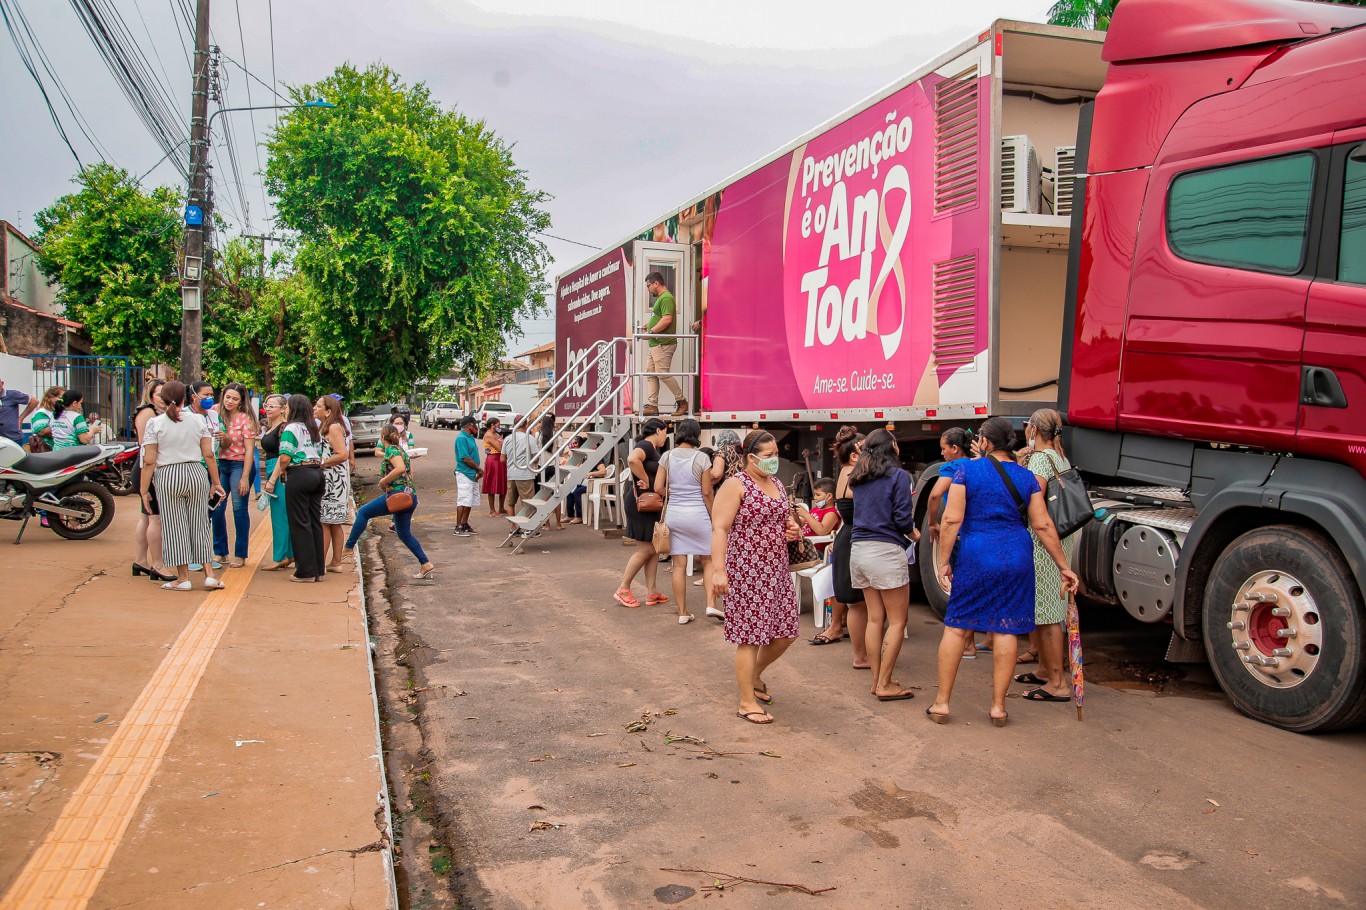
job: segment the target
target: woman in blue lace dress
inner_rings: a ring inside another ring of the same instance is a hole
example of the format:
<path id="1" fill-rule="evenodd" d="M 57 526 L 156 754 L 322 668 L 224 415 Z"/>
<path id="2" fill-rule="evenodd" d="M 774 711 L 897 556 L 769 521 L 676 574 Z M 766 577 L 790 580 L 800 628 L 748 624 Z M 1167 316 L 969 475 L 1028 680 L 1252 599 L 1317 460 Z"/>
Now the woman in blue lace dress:
<path id="1" fill-rule="evenodd" d="M 975 630 L 993 633 L 993 680 L 990 716 L 995 726 L 1004 726 L 1008 717 L 1004 703 L 1017 655 L 1018 635 L 1031 633 L 1035 626 L 1035 595 L 1033 547 L 1030 527 L 1060 571 L 1062 596 L 1075 592 L 1080 581 L 1068 564 L 1035 476 L 1013 460 L 1017 437 L 1008 419 L 993 416 L 979 430 L 979 458 L 962 464 L 955 472 L 940 530 L 940 576 L 950 593 L 938 658 L 939 695 L 925 713 L 938 724 L 947 721 L 951 695 L 967 637 Z"/>

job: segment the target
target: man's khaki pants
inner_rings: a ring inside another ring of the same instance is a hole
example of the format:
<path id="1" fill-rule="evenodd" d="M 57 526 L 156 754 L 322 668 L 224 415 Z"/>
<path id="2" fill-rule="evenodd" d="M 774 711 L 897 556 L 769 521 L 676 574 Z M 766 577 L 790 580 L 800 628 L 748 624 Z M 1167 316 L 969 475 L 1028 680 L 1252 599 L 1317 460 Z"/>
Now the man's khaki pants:
<path id="1" fill-rule="evenodd" d="M 677 348 L 677 342 L 665 345 L 653 346 L 648 347 L 647 373 L 666 373 L 672 370 L 672 364 Z M 672 394 L 676 403 L 685 400 L 685 396 L 677 379 L 673 376 L 660 376 L 649 375 L 646 380 L 647 388 L 647 404 L 658 407 L 660 392 L 660 379 Z"/>

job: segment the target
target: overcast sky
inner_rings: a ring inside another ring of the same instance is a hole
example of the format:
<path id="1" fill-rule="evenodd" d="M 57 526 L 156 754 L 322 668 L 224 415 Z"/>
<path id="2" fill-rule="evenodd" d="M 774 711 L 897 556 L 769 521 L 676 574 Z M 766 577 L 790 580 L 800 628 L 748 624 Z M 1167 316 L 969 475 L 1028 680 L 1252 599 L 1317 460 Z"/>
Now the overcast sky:
<path id="1" fill-rule="evenodd" d="M 1048 0 L 956 0 L 946 3 L 900 0 L 704 0 L 676 5 L 613 0 L 574 3 L 563 0 L 213 0 L 212 35 L 226 56 L 227 106 L 272 104 L 268 83 L 300 84 L 322 79 L 343 61 L 359 66 L 382 60 L 408 81 L 428 83 L 436 100 L 486 122 L 509 143 L 533 186 L 551 193 L 552 238 L 544 238 L 554 258 L 550 278 L 647 224 L 1000 18 L 1044 21 Z M 89 130 L 113 163 L 140 176 L 163 154 L 115 85 L 68 3 L 51 0 L 6 0 L 20 9 Z M 8 129 L 0 148 L 0 216 L 31 232 L 34 213 L 68 191 L 77 168 L 7 34 L 0 33 L 0 112 Z M 216 197 L 232 233 L 269 228 L 270 209 L 257 172 L 264 153 L 254 147 L 275 121 L 271 112 L 229 114 L 215 122 Z M 172 15 L 177 0 L 115 0 L 115 5 L 187 121 L 190 91 L 187 36 Z M 48 88 L 77 153 L 86 163 L 101 159 L 49 83 Z M 554 338 L 552 317 L 527 321 L 524 337 L 509 344 L 512 354 Z M 242 187 L 234 187 L 221 123 L 231 116 Z M 145 184 L 180 180 L 169 162 L 153 169 Z M 241 62 L 261 81 L 245 76 Z"/>

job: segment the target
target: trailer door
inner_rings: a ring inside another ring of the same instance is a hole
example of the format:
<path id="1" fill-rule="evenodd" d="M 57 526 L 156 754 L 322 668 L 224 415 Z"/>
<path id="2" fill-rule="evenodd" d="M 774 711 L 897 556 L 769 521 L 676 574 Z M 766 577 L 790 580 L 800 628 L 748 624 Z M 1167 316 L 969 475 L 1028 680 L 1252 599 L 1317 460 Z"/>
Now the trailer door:
<path id="1" fill-rule="evenodd" d="M 631 401 L 644 408 L 656 397 L 658 412 L 667 414 L 676 410 L 680 397 L 695 411 L 698 402 L 696 386 L 698 367 L 697 335 L 693 325 L 696 319 L 694 305 L 697 276 L 694 272 L 692 248 L 685 244 L 635 241 L 633 250 L 632 297 L 630 320 L 633 335 Z M 675 313 L 670 327 L 656 338 L 647 338 L 657 304 L 666 292 L 673 297 Z M 663 292 L 654 296 L 647 287 L 649 278 L 656 274 L 662 277 Z"/>

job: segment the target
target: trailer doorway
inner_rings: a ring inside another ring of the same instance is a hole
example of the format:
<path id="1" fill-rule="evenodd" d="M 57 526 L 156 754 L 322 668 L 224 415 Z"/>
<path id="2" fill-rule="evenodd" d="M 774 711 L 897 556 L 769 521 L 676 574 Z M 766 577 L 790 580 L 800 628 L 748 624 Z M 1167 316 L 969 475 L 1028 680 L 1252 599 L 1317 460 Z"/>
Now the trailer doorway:
<path id="1" fill-rule="evenodd" d="M 695 320 L 693 249 L 685 244 L 636 241 L 633 248 L 632 297 L 631 308 L 633 375 L 631 400 L 640 404 L 639 413 L 648 415 L 657 412 L 665 415 L 678 411 L 681 401 L 691 411 L 697 407 L 698 344 L 692 325 Z M 657 296 L 650 293 L 647 279 L 654 274 L 661 276 L 664 290 L 673 296 L 675 304 L 674 320 L 668 330 L 654 337 L 647 337 Z M 657 394 L 657 404 L 649 400 Z"/>

